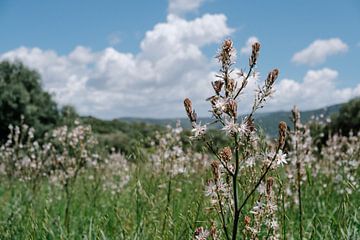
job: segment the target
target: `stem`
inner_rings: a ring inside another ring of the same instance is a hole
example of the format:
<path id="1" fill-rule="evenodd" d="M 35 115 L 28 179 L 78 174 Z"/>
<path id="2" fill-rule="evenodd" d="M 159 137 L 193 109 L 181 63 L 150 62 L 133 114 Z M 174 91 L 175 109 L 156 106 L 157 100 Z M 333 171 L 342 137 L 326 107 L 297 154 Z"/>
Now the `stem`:
<path id="1" fill-rule="evenodd" d="M 300 162 L 298 162 L 297 165 L 297 182 L 298 192 L 299 210 L 299 228 L 300 239 L 302 240 L 303 238 L 303 232 L 302 215 L 302 209 L 301 192 L 301 183 L 300 166 Z"/>
<path id="2" fill-rule="evenodd" d="M 218 203 L 219 205 L 221 218 L 222 224 L 223 229 L 227 240 L 230 240 L 226 225 L 225 217 L 221 202 L 220 196 L 218 192 L 219 191 L 216 191 L 218 199 Z"/>
<path id="3" fill-rule="evenodd" d="M 286 239 L 286 222 L 285 207 L 285 198 L 284 189 L 282 189 L 282 200 L 283 216 L 283 239 Z"/>
<path id="4" fill-rule="evenodd" d="M 238 210 L 238 194 L 237 177 L 239 170 L 239 149 L 238 144 L 237 135 L 235 135 L 235 142 L 236 146 L 235 148 L 236 158 L 235 167 L 235 171 L 232 177 L 233 179 L 233 189 L 234 207 L 234 211 L 235 211 L 233 224 L 233 228 L 232 239 L 235 240 L 237 235 L 238 225 L 240 212 Z"/>
<path id="5" fill-rule="evenodd" d="M 298 142 L 298 134 L 297 121 L 295 118 L 293 122 L 294 123 L 295 139 L 295 146 L 296 158 L 297 176 L 297 188 L 298 192 L 299 210 L 299 230 L 300 240 L 304 239 L 303 238 L 303 234 L 302 215 L 302 211 L 301 192 L 301 171 L 300 173 L 301 168 L 301 164 L 299 159 Z"/>
<path id="6" fill-rule="evenodd" d="M 70 213 L 69 215 L 71 200 L 71 195 L 68 183 L 67 181 L 66 184 L 63 186 L 65 187 L 66 199 L 65 216 L 64 223 L 66 230 L 67 234 L 69 234 L 70 226 Z"/>
<path id="7" fill-rule="evenodd" d="M 168 183 L 167 196 L 167 200 L 166 207 L 164 218 L 163 220 L 162 231 L 162 235 L 163 235 L 165 230 L 167 217 L 167 214 L 169 214 L 169 207 L 171 199 L 171 186 L 172 181 L 171 172 L 169 178 Z"/>
<path id="8" fill-rule="evenodd" d="M 234 98 L 234 100 L 237 98 L 240 93 L 244 88 L 247 84 L 247 81 L 251 73 L 254 66 L 255 65 L 251 66 L 250 67 L 250 68 L 246 77 L 243 81 L 241 86 L 237 92 Z"/>

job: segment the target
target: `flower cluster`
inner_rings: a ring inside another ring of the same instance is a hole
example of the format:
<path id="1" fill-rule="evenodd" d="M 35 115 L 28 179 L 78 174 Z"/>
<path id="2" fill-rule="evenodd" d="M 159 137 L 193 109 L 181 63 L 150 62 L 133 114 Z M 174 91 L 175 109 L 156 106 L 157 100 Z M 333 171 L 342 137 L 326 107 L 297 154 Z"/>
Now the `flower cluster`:
<path id="1" fill-rule="evenodd" d="M 174 128 L 169 125 L 164 133 L 158 132 L 155 138 L 152 142 L 152 144 L 155 148 L 155 152 L 150 155 L 150 162 L 153 173 L 165 173 L 168 175 L 175 176 L 179 174 L 187 174 L 196 172 L 202 169 L 207 164 L 208 160 L 206 155 L 200 153 L 196 153 L 188 149 L 184 149 L 181 137 L 183 130 L 178 121 Z M 195 133 L 195 136 L 202 134 L 200 129 L 200 133 Z M 197 125 L 193 129 L 197 131 Z"/>

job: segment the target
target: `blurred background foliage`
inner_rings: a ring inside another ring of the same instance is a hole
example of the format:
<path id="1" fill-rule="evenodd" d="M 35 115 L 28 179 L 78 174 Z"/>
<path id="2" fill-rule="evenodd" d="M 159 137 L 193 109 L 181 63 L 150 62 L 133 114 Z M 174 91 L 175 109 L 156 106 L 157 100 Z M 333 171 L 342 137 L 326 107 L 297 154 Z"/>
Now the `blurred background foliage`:
<path id="1" fill-rule="evenodd" d="M 98 138 L 100 147 L 110 151 L 115 149 L 127 155 L 131 155 L 142 149 L 151 149 L 151 142 L 157 132 L 165 131 L 167 124 L 175 125 L 177 119 L 141 119 L 131 118 L 104 120 L 89 116 L 80 116 L 72 105 L 58 106 L 52 95 L 45 91 L 42 86 L 41 77 L 39 73 L 29 68 L 20 62 L 14 62 L 2 61 L 0 65 L 0 141 L 4 142 L 9 132 L 8 128 L 10 124 L 19 126 L 22 122 L 36 129 L 37 137 L 41 140 L 45 132 L 62 125 L 74 125 L 75 119 L 91 126 Z M 320 110 L 302 111 L 302 118 L 304 122 L 311 122 L 313 137 L 318 139 L 319 146 L 325 142 L 329 134 L 340 133 L 347 136 L 350 131 L 356 132 L 360 130 L 360 98 L 355 98 L 347 103 L 334 105 Z M 281 119 L 290 123 L 291 112 L 260 113 L 257 117 L 257 123 L 266 136 L 273 137 L 277 135 L 277 124 Z M 181 138 L 185 147 L 189 147 L 199 151 L 203 150 L 199 144 L 189 142 L 190 128 L 187 118 L 179 119 L 185 129 Z M 214 136 L 217 145 L 224 145 L 227 139 L 222 135 L 210 129 L 210 134 Z M 212 126 L 213 130 L 219 126 Z"/>

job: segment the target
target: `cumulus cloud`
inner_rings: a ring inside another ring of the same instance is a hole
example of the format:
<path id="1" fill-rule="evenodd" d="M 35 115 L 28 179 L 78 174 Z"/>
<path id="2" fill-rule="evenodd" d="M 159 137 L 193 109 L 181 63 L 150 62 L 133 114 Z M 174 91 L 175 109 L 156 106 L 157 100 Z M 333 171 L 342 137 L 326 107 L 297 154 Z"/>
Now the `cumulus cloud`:
<path id="1" fill-rule="evenodd" d="M 209 44 L 218 43 L 233 31 L 227 25 L 225 16 L 221 14 L 208 14 L 192 20 L 186 20 L 180 17 L 170 14 L 165 22 L 156 24 L 153 29 L 147 32 L 140 44 L 140 52 L 136 54 L 120 52 L 111 47 L 105 49 L 101 51 L 95 51 L 80 45 L 67 55 L 59 55 L 56 51 L 22 47 L 2 54 L 0 54 L 0 60 L 8 59 L 12 60 L 19 59 L 29 66 L 39 71 L 43 78 L 44 88 L 55 94 L 55 98 L 61 105 L 70 104 L 75 105 L 81 114 L 90 114 L 105 118 L 110 118 L 122 116 L 171 117 L 183 115 L 182 100 L 188 96 L 193 98 L 201 113 L 206 113 L 203 100 L 210 94 L 209 82 L 214 78 L 212 61 L 207 58 L 201 48 Z"/>
<path id="2" fill-rule="evenodd" d="M 306 64 L 312 66 L 319 64 L 324 63 L 328 57 L 334 55 L 346 52 L 348 51 L 348 47 L 346 43 L 344 43 L 341 39 L 337 38 L 332 38 L 325 40 L 316 40 L 312 43 L 306 48 L 294 54 L 292 58 L 292 61 L 299 64 Z"/>
<path id="3" fill-rule="evenodd" d="M 352 98 L 360 95 L 360 84 L 359 84 L 353 88 L 337 88 L 336 83 L 339 73 L 335 70 L 327 68 L 316 70 L 309 70 L 306 74 L 301 82 L 290 79 L 284 79 L 278 82 L 275 87 L 276 91 L 267 108 L 267 110 L 289 110 L 294 105 L 299 106 L 301 110 L 306 110 L 324 107 L 333 104 L 345 102 Z"/>
<path id="4" fill-rule="evenodd" d="M 257 37 L 253 36 L 251 37 L 249 37 L 244 47 L 242 47 L 240 51 L 242 53 L 240 54 L 244 54 L 248 55 L 251 54 L 252 50 L 252 47 L 253 43 L 258 42 L 259 42 L 259 39 Z"/>
<path id="5" fill-rule="evenodd" d="M 197 10 L 204 1 L 205 0 L 169 0 L 169 6 L 168 10 L 170 14 L 178 15 L 182 15 L 188 12 L 192 12 Z"/>

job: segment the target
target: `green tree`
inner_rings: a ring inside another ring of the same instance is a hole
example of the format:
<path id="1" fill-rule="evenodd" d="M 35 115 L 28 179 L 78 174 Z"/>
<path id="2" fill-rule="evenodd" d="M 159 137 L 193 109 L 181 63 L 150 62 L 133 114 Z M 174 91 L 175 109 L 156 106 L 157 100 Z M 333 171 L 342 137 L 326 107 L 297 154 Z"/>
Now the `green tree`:
<path id="1" fill-rule="evenodd" d="M 360 97 L 351 100 L 347 103 L 342 106 L 338 114 L 336 114 L 332 117 L 332 121 L 330 125 L 330 128 L 332 132 L 340 132 L 344 135 L 348 135 L 351 130 L 356 134 L 360 129 Z"/>
<path id="2" fill-rule="evenodd" d="M 21 124 L 21 116 L 25 117 L 24 118 L 23 122 L 35 128 L 37 133 L 40 135 L 54 126 L 57 122 L 59 118 L 59 112 L 57 108 L 57 104 L 53 101 L 51 95 L 43 90 L 41 84 L 41 77 L 36 71 L 32 70 L 25 66 L 20 62 L 14 62 L 4 61 L 0 63 L 0 141 L 6 139 L 9 130 L 8 129 L 9 124 L 16 125 Z"/>

